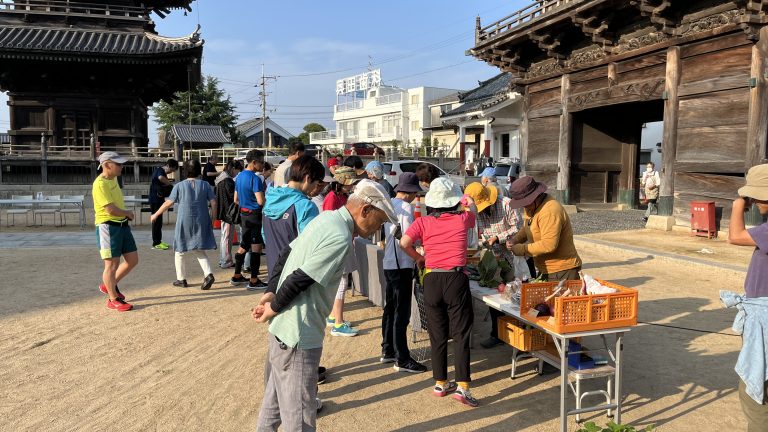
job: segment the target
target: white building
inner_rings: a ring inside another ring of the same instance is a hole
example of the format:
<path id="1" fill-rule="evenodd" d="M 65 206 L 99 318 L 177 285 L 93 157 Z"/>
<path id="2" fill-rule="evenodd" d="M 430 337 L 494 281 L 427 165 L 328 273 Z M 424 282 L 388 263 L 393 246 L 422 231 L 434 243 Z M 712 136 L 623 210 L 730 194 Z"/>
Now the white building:
<path id="1" fill-rule="evenodd" d="M 334 109 L 335 130 L 314 133 L 310 134 L 310 143 L 341 148 L 345 143 L 368 142 L 387 147 L 395 142 L 399 145 L 421 145 L 423 138 L 430 137 L 431 132 L 423 129 L 431 127 L 432 118 L 429 106 L 431 101 L 456 93 L 458 90 L 430 87 L 421 87 L 405 89 L 382 84 L 379 69 L 355 76 L 337 80 L 337 99 Z"/>

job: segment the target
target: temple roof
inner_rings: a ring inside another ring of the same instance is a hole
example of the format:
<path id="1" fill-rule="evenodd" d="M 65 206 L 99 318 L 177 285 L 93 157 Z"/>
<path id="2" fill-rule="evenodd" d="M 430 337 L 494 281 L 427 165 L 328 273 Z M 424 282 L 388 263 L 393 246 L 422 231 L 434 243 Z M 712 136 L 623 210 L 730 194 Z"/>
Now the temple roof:
<path id="1" fill-rule="evenodd" d="M 480 83 L 478 87 L 467 92 L 459 94 L 459 99 L 462 105 L 443 114 L 443 118 L 484 109 L 502 102 L 508 99 L 510 93 L 513 89 L 509 86 L 513 77 L 511 73 L 502 73 L 494 77 Z"/>
<path id="2" fill-rule="evenodd" d="M 173 125 L 171 131 L 180 141 L 196 143 L 227 143 L 231 140 L 225 136 L 221 126 L 215 125 Z"/>
<path id="3" fill-rule="evenodd" d="M 59 55 L 69 53 L 78 57 L 91 54 L 102 56 L 152 56 L 180 52 L 201 47 L 204 41 L 199 38 L 199 28 L 194 32 L 186 37 L 170 38 L 147 32 L 124 32 L 88 29 L 4 26 L 0 28 L 0 57 L 6 57 L 11 53 L 16 52 L 48 54 L 55 54 Z"/>

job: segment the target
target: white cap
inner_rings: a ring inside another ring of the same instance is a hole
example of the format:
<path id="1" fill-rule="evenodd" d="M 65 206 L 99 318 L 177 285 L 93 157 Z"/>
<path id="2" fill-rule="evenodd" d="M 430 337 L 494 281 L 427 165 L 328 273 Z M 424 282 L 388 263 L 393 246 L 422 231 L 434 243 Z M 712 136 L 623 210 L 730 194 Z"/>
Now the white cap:
<path id="1" fill-rule="evenodd" d="M 459 186 L 450 180 L 444 177 L 439 177 L 431 182 L 429 186 L 429 190 L 425 196 L 425 203 L 428 207 L 435 208 L 452 208 L 458 204 L 463 194 Z"/>
<path id="2" fill-rule="evenodd" d="M 399 223 L 387 191 L 378 183 L 368 179 L 364 179 L 359 181 L 355 186 L 354 191 L 350 198 L 357 197 L 365 201 L 371 205 L 383 211 L 386 215 L 390 223 L 395 224 Z"/>
<path id="3" fill-rule="evenodd" d="M 112 151 L 108 151 L 100 154 L 99 159 L 98 157 L 99 163 L 99 168 L 104 162 L 111 161 L 119 164 L 123 164 L 127 162 L 126 158 L 121 156 L 116 152 Z"/>

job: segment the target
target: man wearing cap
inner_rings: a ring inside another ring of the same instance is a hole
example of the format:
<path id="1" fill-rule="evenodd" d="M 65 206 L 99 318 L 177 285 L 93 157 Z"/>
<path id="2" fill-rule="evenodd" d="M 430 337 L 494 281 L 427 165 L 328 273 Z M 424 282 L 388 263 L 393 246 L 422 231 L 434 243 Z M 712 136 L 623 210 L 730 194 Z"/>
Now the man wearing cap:
<path id="1" fill-rule="evenodd" d="M 510 187 L 511 208 L 525 208 L 523 229 L 514 236 L 507 239 L 507 249 L 517 256 L 532 256 L 542 279 L 548 281 L 570 280 L 579 279 L 578 273 L 581 268 L 582 262 L 576 250 L 573 238 L 573 231 L 569 217 L 562 205 L 546 193 L 547 189 L 546 185 L 536 182 L 533 177 L 525 176 L 516 180 Z"/>
<path id="2" fill-rule="evenodd" d="M 350 250 L 354 235 L 368 237 L 381 228 L 384 222 L 397 223 L 390 200 L 382 186 L 369 180 L 363 180 L 358 185 L 345 206 L 336 211 L 326 211 L 311 221 L 304 231 L 281 253 L 270 282 L 270 287 L 251 314 L 257 322 L 269 322 L 268 376 L 257 427 L 257 431 L 276 431 L 281 424 L 283 430 L 294 431 L 316 431 L 316 403 L 318 366 L 322 352 L 326 317 L 331 310 L 338 282 L 344 269 L 344 261 Z"/>
<path id="3" fill-rule="evenodd" d="M 122 166 L 127 160 L 115 152 L 110 151 L 102 153 L 99 157 L 99 167 L 103 170 L 93 183 L 92 194 L 94 204 L 96 232 L 99 243 L 101 257 L 104 262 L 104 269 L 102 277 L 103 282 L 99 287 L 100 291 L 108 295 L 107 308 L 122 312 L 132 309 L 132 305 L 124 301 L 125 297 L 119 290 L 117 285 L 138 263 L 138 256 L 136 244 L 132 235 L 129 222 L 135 218 L 132 211 L 125 210 L 124 197 L 115 179 L 121 174 Z M 120 260 L 121 256 L 125 259 L 121 264 Z"/>
<path id="4" fill-rule="evenodd" d="M 488 187 L 493 187 L 497 190 L 498 196 L 505 197 L 509 198 L 509 193 L 507 189 L 503 188 L 497 183 L 497 179 L 494 167 L 490 166 L 484 169 L 480 174 L 481 180 L 481 185 Z"/>
<path id="5" fill-rule="evenodd" d="M 768 365 L 768 311 L 768 252 L 768 222 L 746 230 L 744 215 L 754 204 L 763 217 L 768 216 L 768 163 L 752 167 L 748 172 L 746 178 L 746 185 L 738 190 L 739 197 L 733 203 L 729 227 L 728 243 L 755 248 L 748 269 L 745 281 L 745 297 L 721 291 L 721 298 L 727 306 L 739 306 L 740 311 L 734 323 L 734 331 L 740 325 L 743 345 L 736 366 L 736 371 L 740 378 L 739 387 L 739 397 L 743 411 L 748 421 L 747 432 L 765 431 L 768 424 Z"/>
<path id="6" fill-rule="evenodd" d="M 264 152 L 256 149 L 247 152 L 246 157 L 247 164 L 242 172 L 238 174 L 235 180 L 235 191 L 234 200 L 240 206 L 242 234 L 240 246 L 235 255 L 235 271 L 230 283 L 235 286 L 247 284 L 247 290 L 254 290 L 266 288 L 267 284 L 263 283 L 258 277 L 260 265 L 261 253 L 263 247 L 262 228 L 262 210 L 265 203 L 265 186 L 263 180 L 257 173 L 263 170 Z M 245 260 L 245 256 L 248 251 L 252 252 L 252 272 L 249 279 L 242 277 L 242 271 Z"/>
<path id="7" fill-rule="evenodd" d="M 365 168 L 368 178 L 380 184 L 387 191 L 391 198 L 395 197 L 396 193 L 391 185 L 384 177 L 384 167 L 382 163 L 378 161 L 372 161 L 367 164 Z"/>
<path id="8" fill-rule="evenodd" d="M 382 321 L 382 354 L 380 359 L 381 363 L 394 363 L 394 371 L 416 373 L 427 371 L 426 367 L 411 358 L 407 343 L 407 327 L 410 321 L 414 261 L 399 245 L 401 233 L 407 231 L 415 219 L 411 203 L 422 190 L 419 184 L 419 180 L 415 173 L 405 172 L 400 175 L 396 191 L 396 197 L 392 199 L 392 205 L 398 220 L 398 224 L 385 223 L 384 228 L 386 233 L 383 266 L 386 283 L 385 300 Z"/>

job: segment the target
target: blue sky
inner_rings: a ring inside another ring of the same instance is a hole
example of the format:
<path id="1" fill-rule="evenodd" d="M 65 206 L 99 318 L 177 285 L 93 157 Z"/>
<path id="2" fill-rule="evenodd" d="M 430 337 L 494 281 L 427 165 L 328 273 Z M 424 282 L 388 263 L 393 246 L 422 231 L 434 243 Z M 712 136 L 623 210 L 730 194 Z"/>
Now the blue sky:
<path id="1" fill-rule="evenodd" d="M 267 75 L 278 75 L 278 80 L 270 82 L 268 107 L 276 110 L 268 115 L 292 133 L 299 133 L 304 124 L 317 121 L 332 129 L 332 106 L 335 101 L 335 80 L 365 71 L 371 55 L 375 67 L 381 68 L 383 82 L 406 88 L 421 86 L 467 89 L 476 86 L 478 81 L 494 76 L 500 71 L 463 54 L 473 45 L 475 18 L 479 14 L 484 26 L 527 5 L 531 1 L 507 0 L 440 1 L 436 0 L 394 0 L 382 3 L 374 2 L 288 0 L 285 1 L 198 0 L 192 4 L 193 11 L 185 16 L 183 11 L 175 11 L 163 20 L 155 16 L 158 32 L 166 36 L 180 36 L 191 33 L 199 22 L 204 43 L 203 73 L 216 76 L 237 106 L 240 121 L 259 115 L 258 90 L 254 85 L 260 77 L 262 62 Z M 3 94 L 0 98 L 0 131 L 9 127 L 6 99 Z M 150 145 L 157 141 L 156 134 L 151 132 Z M 157 128 L 151 121 L 150 131 Z"/>

